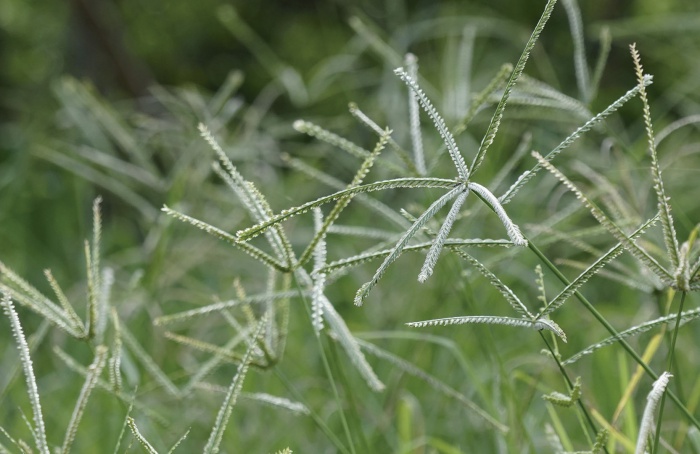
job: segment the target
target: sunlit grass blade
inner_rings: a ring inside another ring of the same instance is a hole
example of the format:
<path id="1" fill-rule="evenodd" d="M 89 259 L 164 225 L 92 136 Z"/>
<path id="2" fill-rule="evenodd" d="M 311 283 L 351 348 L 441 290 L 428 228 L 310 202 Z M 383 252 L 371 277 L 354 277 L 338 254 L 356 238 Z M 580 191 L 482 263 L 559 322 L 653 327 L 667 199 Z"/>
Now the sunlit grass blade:
<path id="1" fill-rule="evenodd" d="M 518 90 L 513 93 L 509 101 L 514 104 L 522 105 L 526 106 L 530 105 L 547 109 L 556 109 L 569 113 L 569 121 L 575 121 L 579 118 L 586 120 L 593 116 L 586 105 L 580 100 L 569 96 L 541 81 L 532 77 L 522 74 L 519 81 Z"/>
<path id="2" fill-rule="evenodd" d="M 609 27 L 603 26 L 600 31 L 599 38 L 600 43 L 598 57 L 591 78 L 590 87 L 591 99 L 593 99 L 597 93 L 602 75 L 605 69 L 608 58 L 611 50 L 612 38 Z"/>
<path id="3" fill-rule="evenodd" d="M 302 403 L 282 397 L 264 393 L 252 393 L 242 392 L 238 395 L 240 399 L 263 404 L 272 408 L 288 411 L 295 415 L 301 416 L 310 414 L 310 409 Z M 195 387 L 200 390 L 225 394 L 229 390 L 225 387 L 205 382 L 199 382 Z"/>
<path id="4" fill-rule="evenodd" d="M 686 126 L 700 123 L 700 114 L 696 114 L 692 115 L 689 115 L 679 119 L 671 123 L 662 129 L 659 133 L 655 135 L 655 147 L 657 147 L 671 134 L 681 128 Z"/>
<path id="5" fill-rule="evenodd" d="M 356 305 L 361 305 L 364 300 L 372 289 L 383 275 L 388 267 L 398 258 L 411 238 L 446 204 L 465 189 L 460 185 L 447 192 L 432 204 L 413 224 L 403 235 L 396 244 L 390 253 L 376 271 L 372 279 L 361 286 L 356 295 L 354 301 Z"/>
<path id="6" fill-rule="evenodd" d="M 111 309 L 111 318 L 114 331 L 112 345 L 110 349 L 111 353 L 110 357 L 108 360 L 108 370 L 109 382 L 113 389 L 119 393 L 122 389 L 121 365 L 122 351 L 121 331 L 119 318 L 116 310 L 113 306 Z"/>
<path id="7" fill-rule="evenodd" d="M 382 229 L 367 227 L 333 224 L 328 230 L 328 234 L 334 234 L 340 236 L 361 238 L 384 241 L 395 240 L 398 235 L 396 232 Z"/>
<path id="8" fill-rule="evenodd" d="M 138 167 L 147 171 L 152 174 L 157 174 L 154 162 L 149 159 L 150 154 L 146 151 L 136 135 L 126 122 L 124 117 L 109 103 L 100 98 L 97 91 L 91 84 L 83 83 L 73 78 L 65 77 L 55 87 L 55 92 L 77 127 L 81 129 L 92 145 L 103 150 L 112 150 L 118 147 L 121 152 L 127 155 L 130 161 L 137 163 Z"/>
<path id="9" fill-rule="evenodd" d="M 11 299 L 9 293 L 3 291 L 1 299 L 3 310 L 10 322 L 12 332 L 16 342 L 20 358 L 24 372 L 28 395 L 32 408 L 34 423 L 32 429 L 35 439 L 36 447 L 41 454 L 50 454 L 46 437 L 46 432 L 37 384 L 29 348 L 18 316 L 15 310 Z"/>
<path id="10" fill-rule="evenodd" d="M 218 117 L 223 109 L 232 101 L 232 96 L 238 91 L 244 80 L 244 76 L 241 70 L 233 70 L 228 73 L 223 83 L 209 101 L 208 104 L 208 110 Z"/>
<path id="11" fill-rule="evenodd" d="M 625 200 L 625 196 L 610 180 L 600 173 L 582 162 L 575 162 L 571 167 L 576 171 L 580 173 L 591 181 L 594 187 L 598 188 L 601 193 L 601 202 L 617 223 L 638 218 L 638 216 L 630 205 L 629 201 Z"/>
<path id="12" fill-rule="evenodd" d="M 92 183 L 99 187 L 103 188 L 126 202 L 136 208 L 145 219 L 155 219 L 157 215 L 157 209 L 138 191 L 133 189 L 129 185 L 110 175 L 105 171 L 101 171 L 86 163 L 81 160 L 69 156 L 66 151 L 53 149 L 45 146 L 37 146 L 36 155 L 55 165 L 61 167 L 83 179 Z M 132 173 L 129 178 L 134 178 Z"/>
<path id="13" fill-rule="evenodd" d="M 362 37 L 369 45 L 372 50 L 389 64 L 393 67 L 399 66 L 402 60 L 401 55 L 394 50 L 385 40 L 381 38 L 377 32 L 372 29 L 357 16 L 352 16 L 348 21 L 350 26 L 358 36 Z"/>
<path id="14" fill-rule="evenodd" d="M 221 442 L 225 431 L 233 408 L 240 393 L 251 361 L 256 350 L 256 345 L 258 340 L 262 334 L 265 327 L 268 314 L 264 314 L 260 319 L 252 335 L 248 340 L 248 347 L 236 374 L 233 379 L 223 402 L 218 413 L 207 442 L 203 450 L 205 454 L 215 453 L 219 452 Z"/>
<path id="15" fill-rule="evenodd" d="M 472 94 L 472 89 L 473 77 L 476 75 L 474 70 L 475 62 L 475 50 L 477 39 L 477 35 L 480 30 L 478 26 L 474 24 L 469 24 L 464 26 L 459 34 L 459 43 L 456 47 L 455 52 L 455 60 L 443 59 L 443 67 L 447 77 L 445 84 L 447 88 L 444 93 L 445 99 L 445 105 L 449 112 L 449 116 L 455 118 L 464 118 L 470 106 L 470 98 Z"/>
<path id="16" fill-rule="evenodd" d="M 77 327 L 82 327 L 84 324 L 68 300 L 65 294 L 49 269 L 45 269 L 44 272 L 45 276 L 65 313 L 67 317 L 71 322 L 72 326 Z M 83 336 L 87 336 L 87 331 L 83 328 Z"/>
<path id="17" fill-rule="evenodd" d="M 60 453 L 69 453 L 78 430 L 78 426 L 81 420 L 88 402 L 91 392 L 95 388 L 98 379 L 105 365 L 108 351 L 106 347 L 102 346 L 97 346 L 93 362 L 88 369 L 88 375 L 81 390 L 69 422 L 61 449 Z"/>
<path id="18" fill-rule="evenodd" d="M 473 173 L 477 171 L 484 159 L 487 151 L 492 144 L 498 131 L 506 106 L 509 97 L 517 81 L 524 69 L 530 54 L 536 43 L 541 33 L 550 17 L 557 0 L 548 0 L 543 12 L 524 49 L 506 85 L 502 96 L 491 119 L 490 123 L 471 166 L 471 172 Z"/>

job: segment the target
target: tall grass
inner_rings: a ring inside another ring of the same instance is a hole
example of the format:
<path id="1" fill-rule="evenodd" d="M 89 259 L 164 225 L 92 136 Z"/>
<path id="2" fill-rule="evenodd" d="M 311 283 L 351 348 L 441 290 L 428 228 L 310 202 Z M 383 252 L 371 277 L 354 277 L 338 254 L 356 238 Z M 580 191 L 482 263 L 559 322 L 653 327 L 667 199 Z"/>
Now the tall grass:
<path id="1" fill-rule="evenodd" d="M 460 77 L 441 92 L 423 74 L 421 52 L 408 53 L 362 17 L 349 20 L 356 34 L 354 62 L 365 52 L 394 67 L 374 98 L 351 104 L 344 118 L 287 121 L 267 113 L 264 99 L 249 105 L 234 95 L 242 79 L 235 72 L 215 95 L 154 88 L 160 114 L 128 119 L 83 84 L 68 79 L 56 87 L 65 112 L 73 121 L 80 146 L 39 146 L 36 155 L 99 186 L 105 197 L 93 201 L 91 239 L 83 244 L 85 280 L 64 288 L 48 269 L 45 283 L 31 283 L 0 261 L 2 303 L 18 352 L 4 351 L 0 396 L 3 400 L 1 452 L 127 452 L 137 447 L 147 452 L 467 452 L 696 452 L 700 444 L 697 405 L 700 393 L 692 327 L 700 315 L 693 293 L 700 288 L 700 248 L 696 245 L 698 211 L 684 181 L 676 181 L 676 162 L 697 169 L 696 116 L 687 116 L 656 132 L 653 76 L 643 72 L 644 48 L 633 45 L 626 65 L 630 84 L 600 107 L 596 101 L 610 47 L 610 33 L 601 32 L 596 65 L 591 65 L 581 12 L 575 0 L 549 0 L 513 62 L 500 61 L 474 78 L 476 38 L 499 24 L 474 29 L 467 23 L 446 32 Z M 329 85 L 308 83 L 269 48 L 231 7 L 218 11 L 223 24 L 252 50 L 275 79 L 276 89 L 298 105 L 321 99 Z M 573 45 L 572 73 L 577 89 L 561 90 L 529 70 L 535 62 L 543 64 L 547 25 L 565 12 Z M 120 250 L 101 245 L 121 233 L 109 227 L 111 205 L 129 206 L 144 236 L 142 245 Z"/>

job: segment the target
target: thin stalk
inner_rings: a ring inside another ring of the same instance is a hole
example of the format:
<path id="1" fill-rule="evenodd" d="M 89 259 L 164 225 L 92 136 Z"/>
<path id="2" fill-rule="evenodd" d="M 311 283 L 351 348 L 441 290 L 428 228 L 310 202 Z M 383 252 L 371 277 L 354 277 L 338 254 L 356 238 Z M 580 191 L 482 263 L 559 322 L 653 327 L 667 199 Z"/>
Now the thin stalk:
<path id="1" fill-rule="evenodd" d="M 336 436 L 319 416 L 315 412 L 310 411 L 310 416 L 316 424 L 342 454 L 349 454 L 349 452 L 340 439 Z M 294 399 L 303 404 L 305 400 L 299 391 L 294 387 L 292 383 L 283 373 L 278 366 L 272 368 L 273 371 L 282 382 L 286 388 L 294 398 Z M 312 408 L 308 405 L 305 405 L 310 409 Z"/>
<path id="2" fill-rule="evenodd" d="M 574 295 L 610 334 L 615 337 L 619 335 L 616 330 L 579 291 L 575 291 Z M 528 239 L 528 246 L 533 253 L 546 265 L 564 285 L 570 285 L 569 281 L 547 257 Z M 629 344 L 626 340 L 619 338 L 617 341 L 644 370 L 651 377 L 656 381 L 659 377 L 644 361 L 634 349 Z M 689 411 L 672 391 L 667 390 L 666 393 L 690 422 L 697 428 L 700 429 L 700 423 Z"/>
<path id="3" fill-rule="evenodd" d="M 569 391 L 571 391 L 574 387 L 573 383 L 561 362 L 548 342 L 544 333 L 540 330 L 539 332 L 547 348 L 551 354 L 567 384 Z M 581 398 L 577 399 L 577 403 L 583 414 L 587 422 L 593 431 L 597 436 L 598 430 L 592 418 L 583 403 Z M 604 453 L 609 454 L 606 446 L 603 446 Z"/>
<path id="4" fill-rule="evenodd" d="M 353 431 L 359 440 L 360 448 L 361 452 L 371 452 L 365 431 L 362 428 L 360 418 L 356 415 L 360 415 L 357 402 L 359 401 L 359 396 L 357 397 L 352 395 L 353 388 L 348 381 L 347 374 L 344 374 L 341 368 L 342 362 L 338 357 L 337 346 L 333 343 L 329 343 L 329 347 L 330 357 L 334 368 L 337 372 L 342 385 L 343 387 L 349 391 L 348 402 L 355 414 L 355 418 L 352 419 Z"/>
<path id="5" fill-rule="evenodd" d="M 681 292 L 681 298 L 671 342 L 670 349 L 668 355 L 668 362 L 666 370 L 671 371 L 674 366 L 675 350 L 676 341 L 681 319 L 681 312 L 682 312 L 687 292 Z M 667 388 L 663 395 L 662 395 L 660 403 L 653 449 L 652 449 L 651 453 L 659 452 L 658 449 L 660 438 L 661 423 L 663 414 L 666 395 L 670 392 Z"/>
<path id="6" fill-rule="evenodd" d="M 340 398 L 328 360 L 326 356 L 323 344 L 320 337 L 320 333 L 314 330 L 315 337 L 317 342 L 325 372 L 329 380 L 338 409 L 339 414 L 344 432 L 350 446 L 350 454 L 356 454 L 355 448 L 349 427 Z M 304 306 L 307 311 L 310 320 L 312 320 L 312 316 L 309 307 L 310 305 L 306 297 L 306 293 L 302 291 L 295 272 L 294 279 L 300 296 L 304 302 Z M 342 447 L 344 452 L 348 450 L 342 445 L 338 447 Z"/>

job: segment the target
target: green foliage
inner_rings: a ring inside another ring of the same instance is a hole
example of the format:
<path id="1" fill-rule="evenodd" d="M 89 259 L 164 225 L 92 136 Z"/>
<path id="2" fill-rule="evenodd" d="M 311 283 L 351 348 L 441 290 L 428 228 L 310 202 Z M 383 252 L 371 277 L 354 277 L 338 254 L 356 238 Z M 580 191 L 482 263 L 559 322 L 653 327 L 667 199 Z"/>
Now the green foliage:
<path id="1" fill-rule="evenodd" d="M 165 20 L 148 24 L 161 7 L 146 1 L 143 15 L 134 16 L 130 1 L 112 13 L 134 27 L 124 44 L 134 47 L 121 63 L 163 55 L 162 65 L 148 65 L 161 81 L 188 79 L 211 87 L 211 67 L 221 82 L 215 90 L 190 85 L 168 88 L 153 84 L 147 95 L 128 77 L 110 94 L 108 76 L 92 84 L 40 65 L 33 81 L 51 81 L 54 107 L 36 101 L 44 118 L 33 124 L 19 115 L 1 125 L 17 139 L 1 145 L 13 153 L 0 157 L 0 288 L 4 312 L 0 361 L 0 452 L 343 452 L 606 452 L 696 449 L 700 423 L 695 415 L 700 386 L 693 328 L 700 315 L 696 292 L 700 287 L 699 214 L 692 177 L 700 167 L 695 67 L 673 47 L 699 41 L 698 27 L 685 20 L 683 36 L 674 35 L 670 13 L 634 18 L 621 6 L 603 21 L 592 17 L 593 6 L 571 0 L 541 2 L 536 16 L 531 5 L 432 5 L 430 11 L 402 2 L 327 7 L 318 28 L 307 11 L 281 10 L 259 23 L 255 4 L 234 6 L 212 0 L 201 5 L 173 4 Z M 172 60 L 184 35 L 194 44 L 225 36 L 236 55 L 249 55 L 237 71 L 230 59 L 174 73 Z M 6 78 L 20 91 L 31 85 L 20 77 L 29 68 L 13 56 L 26 42 L 13 46 Z M 2 25 L 28 17 L 35 7 L 11 0 L 0 12 Z M 162 46 L 155 41 L 171 23 L 182 24 Z M 133 101 L 113 101 L 114 91 L 140 96 Z M 36 39 L 18 26 L 11 26 L 8 35 Z M 4 108 L 19 113 L 31 108 L 11 100 Z M 138 76 L 137 63 L 114 76 Z M 274 23 L 289 34 L 288 43 L 275 36 Z M 92 200 L 92 231 L 83 223 Z M 343 25 L 333 24 L 333 13 L 342 9 Z M 639 41 L 626 56 L 627 40 Z"/>

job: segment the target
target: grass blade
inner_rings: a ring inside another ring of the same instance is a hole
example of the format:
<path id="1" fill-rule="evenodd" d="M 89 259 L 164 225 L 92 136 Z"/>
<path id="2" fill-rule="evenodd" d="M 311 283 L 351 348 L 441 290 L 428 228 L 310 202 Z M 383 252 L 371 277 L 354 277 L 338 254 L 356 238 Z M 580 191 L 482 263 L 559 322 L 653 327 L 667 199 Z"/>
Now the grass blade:
<path id="1" fill-rule="evenodd" d="M 245 354 L 236 374 L 233 379 L 220 409 L 206 445 L 203 451 L 206 454 L 213 454 L 219 452 L 219 447 L 234 405 L 241 390 L 251 360 L 256 349 L 257 342 L 261 335 L 266 324 L 267 313 L 261 317 L 253 334 L 248 340 L 248 348 Z"/>
<path id="2" fill-rule="evenodd" d="M 12 331 L 18 348 L 28 390 L 29 399 L 32 407 L 34 423 L 33 431 L 35 438 L 36 447 L 41 454 L 50 454 L 46 438 L 46 431 L 41 406 L 39 394 L 29 349 L 19 318 L 15 310 L 9 294 L 3 291 L 1 302 L 4 311 L 10 322 Z"/>
<path id="3" fill-rule="evenodd" d="M 95 357 L 92 364 L 88 369 L 88 374 L 81 390 L 66 431 L 63 444 L 60 452 L 67 454 L 69 453 L 73 442 L 77 433 L 78 426 L 81 420 L 89 398 L 92 391 L 95 387 L 98 379 L 105 365 L 108 351 L 106 347 L 102 346 L 98 346 L 96 350 Z"/>
<path id="4" fill-rule="evenodd" d="M 502 96 L 493 115 L 486 133 L 480 145 L 471 167 L 472 174 L 477 171 L 484 159 L 487 151 L 493 142 L 498 131 L 505 109 L 508 99 L 517 81 L 524 69 L 530 54 L 536 43 L 541 33 L 550 17 L 557 0 L 548 0 L 543 12 L 522 53 L 506 85 Z"/>

